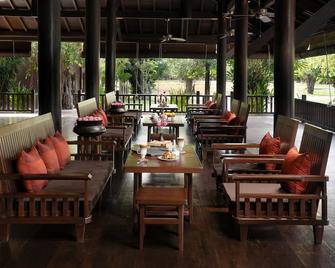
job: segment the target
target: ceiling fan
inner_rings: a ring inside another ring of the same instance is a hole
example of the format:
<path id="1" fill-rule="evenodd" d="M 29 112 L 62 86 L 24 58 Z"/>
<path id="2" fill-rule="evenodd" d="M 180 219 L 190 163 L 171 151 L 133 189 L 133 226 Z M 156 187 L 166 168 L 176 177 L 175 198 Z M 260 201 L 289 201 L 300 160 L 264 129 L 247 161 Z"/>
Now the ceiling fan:
<path id="1" fill-rule="evenodd" d="M 166 23 L 167 27 L 166 35 L 163 35 L 161 42 L 162 43 L 174 41 L 175 42 L 186 42 L 186 39 L 185 38 L 177 37 L 173 37 L 173 35 L 169 33 L 169 23 L 170 19 L 166 19 Z"/>
<path id="2" fill-rule="evenodd" d="M 259 0 L 258 2 L 258 7 L 257 9 L 253 11 L 253 13 L 248 15 L 244 15 L 234 14 L 233 12 L 229 12 L 224 14 L 224 17 L 232 18 L 245 17 L 252 17 L 258 19 L 264 23 L 267 23 L 272 22 L 272 18 L 276 17 L 275 16 L 275 13 L 269 12 L 267 8 L 261 8 L 261 5 Z"/>

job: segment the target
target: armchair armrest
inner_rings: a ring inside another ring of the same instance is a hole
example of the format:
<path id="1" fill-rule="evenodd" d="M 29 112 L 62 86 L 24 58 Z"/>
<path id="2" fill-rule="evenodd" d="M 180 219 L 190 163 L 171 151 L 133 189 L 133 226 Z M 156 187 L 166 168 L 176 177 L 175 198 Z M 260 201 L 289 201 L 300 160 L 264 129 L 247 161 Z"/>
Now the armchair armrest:
<path id="1" fill-rule="evenodd" d="M 212 149 L 219 150 L 238 150 L 252 148 L 259 148 L 260 144 L 256 143 L 214 143 L 210 146 L 212 146 Z"/>
<path id="2" fill-rule="evenodd" d="M 286 174 L 288 175 L 280 174 L 256 174 L 258 175 L 252 174 L 236 174 L 232 176 L 233 181 L 237 181 L 241 182 L 252 181 L 252 180 L 261 181 L 263 180 L 268 182 L 269 181 L 278 182 L 291 181 L 312 182 L 325 182 L 329 181 L 329 177 L 328 176 L 308 175 L 294 175 Z"/>
<path id="3" fill-rule="evenodd" d="M 223 163 L 227 165 L 229 164 L 244 163 L 252 163 L 259 164 L 257 163 L 264 164 L 270 163 L 277 164 L 282 164 L 284 160 L 283 158 L 265 157 L 257 157 L 253 158 L 243 157 L 228 157 L 223 159 Z"/>
<path id="4" fill-rule="evenodd" d="M 285 157 L 285 155 L 277 154 L 272 155 L 266 154 L 221 154 L 220 157 L 223 158 L 235 157 L 240 158 L 277 158 L 284 159 Z"/>
<path id="5" fill-rule="evenodd" d="M 39 180 L 43 179 L 50 180 L 65 180 L 84 181 L 88 181 L 92 179 L 92 175 L 89 173 L 71 173 L 61 172 L 57 174 L 37 174 L 21 175 L 17 173 L 0 174 L 0 180 Z"/>

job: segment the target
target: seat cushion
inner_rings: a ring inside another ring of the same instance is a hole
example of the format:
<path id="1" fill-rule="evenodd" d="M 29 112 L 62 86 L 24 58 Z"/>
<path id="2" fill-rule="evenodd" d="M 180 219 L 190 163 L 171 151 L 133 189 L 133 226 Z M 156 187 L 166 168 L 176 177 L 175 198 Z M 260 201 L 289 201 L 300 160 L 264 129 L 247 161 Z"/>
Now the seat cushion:
<path id="1" fill-rule="evenodd" d="M 112 173 L 112 168 L 113 164 L 109 161 L 70 161 L 61 172 L 60 174 L 82 173 L 92 174 L 92 178 L 88 185 L 88 191 L 89 207 L 92 211 L 102 193 Z M 55 192 L 56 193 L 84 193 L 84 181 L 62 180 L 50 180 L 48 186 L 44 190 L 44 192 L 49 193 Z"/>
<path id="2" fill-rule="evenodd" d="M 263 194 L 278 194 L 283 193 L 283 189 L 282 191 L 281 186 L 279 183 L 240 183 L 240 193 L 244 193 Z M 226 193 L 230 200 L 231 201 L 235 202 L 236 201 L 235 188 L 235 183 L 223 183 L 224 189 Z M 250 201 L 256 201 L 251 199 L 250 199 Z M 243 201 L 243 199 L 240 200 Z"/>

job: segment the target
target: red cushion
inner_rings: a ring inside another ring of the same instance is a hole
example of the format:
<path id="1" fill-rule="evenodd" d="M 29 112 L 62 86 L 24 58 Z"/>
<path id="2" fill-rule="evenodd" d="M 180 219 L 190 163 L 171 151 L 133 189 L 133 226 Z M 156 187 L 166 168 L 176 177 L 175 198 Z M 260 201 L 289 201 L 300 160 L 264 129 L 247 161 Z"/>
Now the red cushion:
<path id="1" fill-rule="evenodd" d="M 212 102 L 209 106 L 208 108 L 211 109 L 217 109 L 217 104 Z"/>
<path id="2" fill-rule="evenodd" d="M 309 155 L 304 153 L 305 154 L 301 154 L 298 152 L 296 147 L 292 147 L 288 152 L 284 160 L 283 166 L 282 169 L 282 174 L 308 175 L 310 175 L 311 164 L 311 160 Z M 281 184 L 282 188 L 286 191 L 290 193 L 300 194 L 308 192 L 307 191 L 308 184 L 304 182 L 296 182 L 292 181 L 290 182 L 286 182 Z"/>
<path id="3" fill-rule="evenodd" d="M 280 137 L 277 137 L 273 138 L 269 132 L 267 132 L 261 141 L 259 149 L 259 153 L 262 154 L 279 154 L 280 152 Z M 276 164 L 275 164 L 267 163 L 269 164 L 265 164 L 266 171 L 267 170 L 275 170 L 276 166 Z"/>
<path id="4" fill-rule="evenodd" d="M 208 100 L 205 104 L 209 109 L 210 106 L 213 102 L 210 100 Z"/>
<path id="5" fill-rule="evenodd" d="M 240 123 L 235 121 L 239 119 L 238 118 L 235 113 L 231 112 L 229 112 L 229 117 L 225 120 L 227 120 L 227 124 L 229 125 L 233 124 L 231 125 L 235 125 L 236 123 L 238 124 Z"/>
<path id="6" fill-rule="evenodd" d="M 49 174 L 54 174 L 59 172 L 60 171 L 60 167 L 56 151 L 53 144 L 51 139 L 47 137 L 44 144 L 38 141 L 35 145 L 46 167 Z"/>
<path id="7" fill-rule="evenodd" d="M 69 147 L 67 142 L 61 134 L 57 131 L 53 137 L 49 137 L 51 140 L 55 148 L 59 163 L 61 170 L 70 160 L 70 152 Z"/>
<path id="8" fill-rule="evenodd" d="M 27 152 L 23 151 L 20 154 L 17 161 L 17 169 L 19 173 L 19 174 L 23 175 L 36 174 L 47 174 L 47 169 L 45 165 L 36 148 L 32 147 L 30 151 Z M 24 180 L 23 184 L 27 192 L 34 193 L 39 193 L 42 189 L 46 187 L 48 183 L 48 180 Z"/>
<path id="9" fill-rule="evenodd" d="M 209 105 L 213 102 L 211 100 L 207 100 L 204 104 L 205 106 L 209 107 Z"/>
<path id="10" fill-rule="evenodd" d="M 91 114 L 91 116 L 98 117 L 102 120 L 102 124 L 106 127 L 108 123 L 107 119 L 106 121 L 104 117 L 104 116 L 100 110 L 99 110 L 95 111 L 95 112 Z"/>
<path id="11" fill-rule="evenodd" d="M 108 125 L 108 121 L 106 113 L 100 108 L 97 112 L 100 114 L 101 114 L 101 115 L 103 119 L 103 123 L 105 127 Z"/>

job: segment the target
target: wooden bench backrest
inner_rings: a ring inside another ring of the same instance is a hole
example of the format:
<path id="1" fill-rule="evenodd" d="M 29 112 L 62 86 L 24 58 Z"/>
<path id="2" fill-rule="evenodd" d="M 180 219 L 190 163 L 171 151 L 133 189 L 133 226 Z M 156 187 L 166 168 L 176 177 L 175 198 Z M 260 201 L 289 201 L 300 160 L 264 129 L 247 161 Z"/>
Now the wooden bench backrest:
<path id="1" fill-rule="evenodd" d="M 239 114 L 240 108 L 240 101 L 236 99 L 232 99 L 231 104 L 231 108 L 230 110 L 237 115 Z"/>
<path id="2" fill-rule="evenodd" d="M 77 106 L 77 111 L 78 117 L 86 116 L 91 114 L 95 112 L 98 108 L 97 103 L 95 98 L 94 97 L 89 99 L 78 103 Z"/>
<path id="3" fill-rule="evenodd" d="M 287 117 L 286 116 L 278 115 L 276 124 L 274 132 L 274 137 L 280 137 L 281 144 L 285 144 L 285 146 L 284 151 L 281 151 L 282 154 L 286 154 L 289 149 L 294 146 L 297 132 L 299 124 L 298 120 Z"/>
<path id="4" fill-rule="evenodd" d="M 106 107 L 109 107 L 113 102 L 117 100 L 116 97 L 116 96 L 115 92 L 108 92 L 110 93 L 106 93 L 105 96 L 106 103 Z"/>
<path id="5" fill-rule="evenodd" d="M 328 160 L 328 157 L 330 149 L 333 133 L 320 128 L 309 124 L 305 124 L 304 130 L 301 143 L 299 153 L 307 153 L 310 155 L 312 163 L 311 171 L 311 175 L 319 175 L 324 176 Z"/>
<path id="6" fill-rule="evenodd" d="M 37 140 L 42 140 L 50 135 L 54 135 L 55 131 L 52 117 L 50 112 L 47 114 L 43 115 L 32 118 L 13 124 L 4 126 L 0 128 L 0 173 L 2 174 L 11 173 L 15 172 L 15 161 L 19 153 L 23 150 L 29 149 L 33 145 L 35 144 Z M 9 187 L 12 189 L 13 185 L 6 184 L 0 185 L 0 192 L 4 191 L 4 187 Z"/>
<path id="7" fill-rule="evenodd" d="M 245 102 L 241 102 L 240 105 L 240 107 L 238 115 L 239 119 L 240 119 L 241 125 L 246 125 L 247 123 L 250 109 L 250 105 L 249 105 Z"/>

